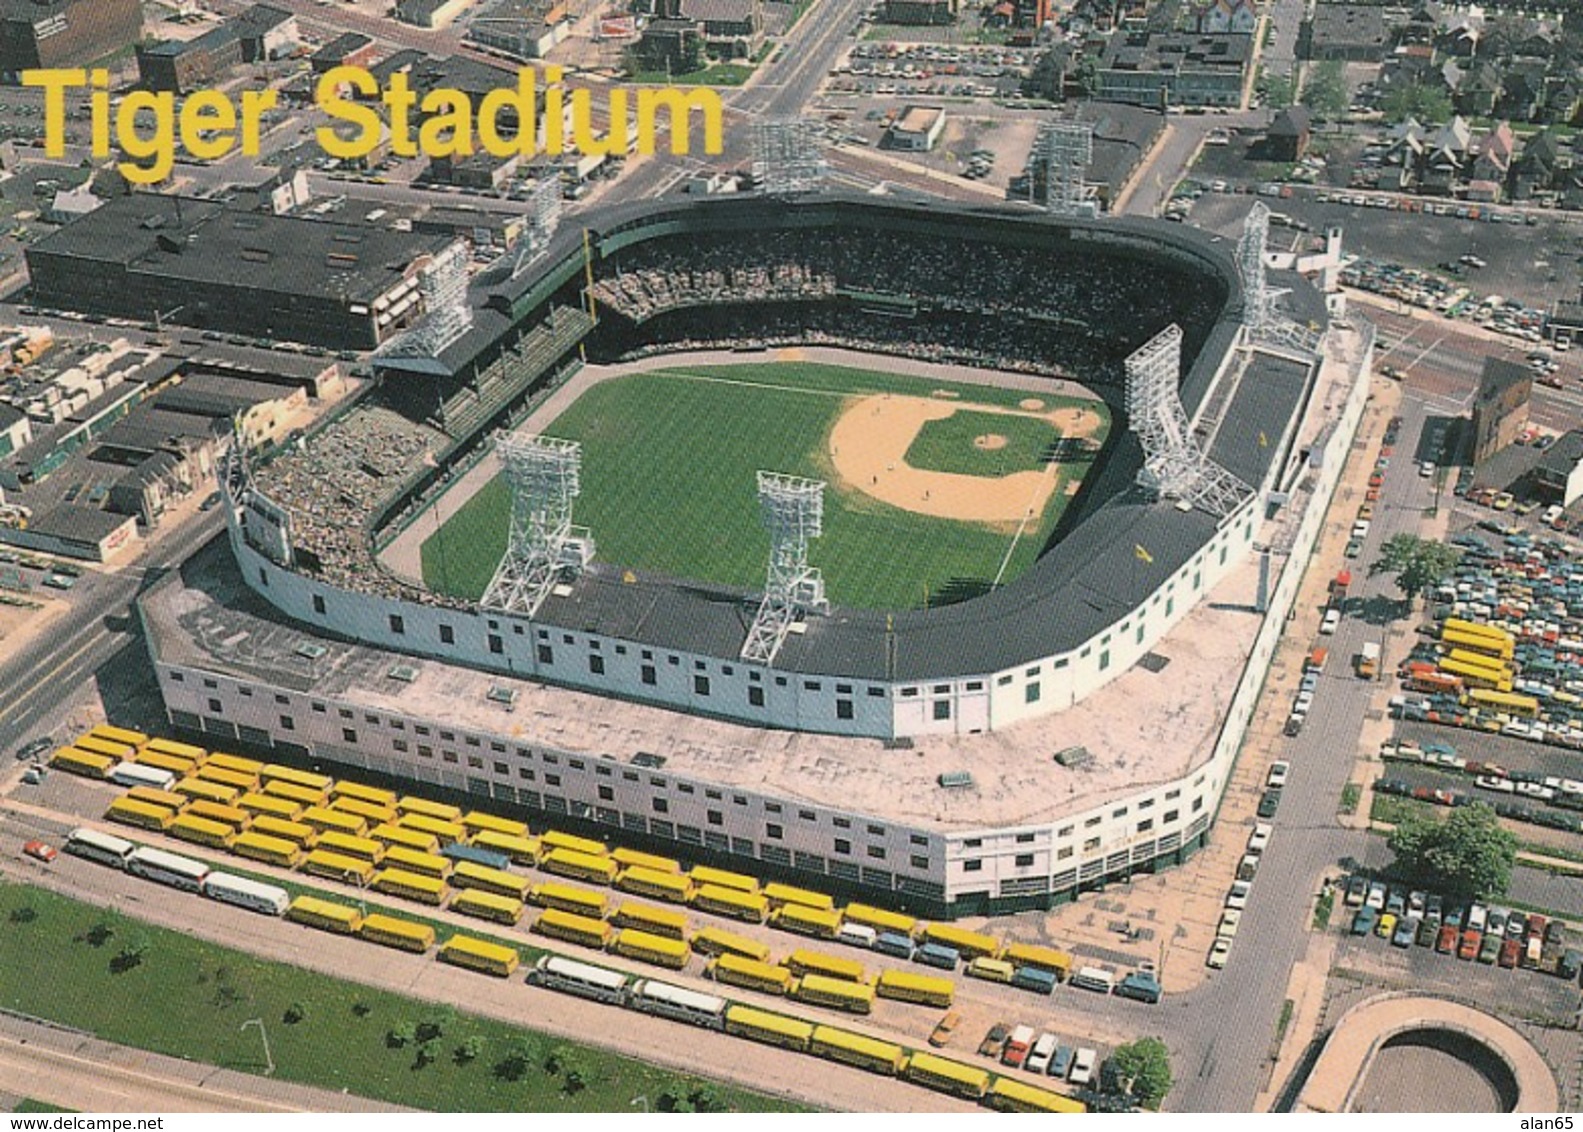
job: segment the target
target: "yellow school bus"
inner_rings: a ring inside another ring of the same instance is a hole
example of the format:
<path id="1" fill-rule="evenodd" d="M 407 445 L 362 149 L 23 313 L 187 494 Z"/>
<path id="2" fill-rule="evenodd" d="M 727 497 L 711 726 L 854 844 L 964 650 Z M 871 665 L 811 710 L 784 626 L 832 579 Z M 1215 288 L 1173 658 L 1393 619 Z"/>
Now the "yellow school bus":
<path id="1" fill-rule="evenodd" d="M 696 909 L 755 923 L 764 923 L 768 909 L 768 902 L 761 894 L 706 884 L 697 888 L 690 903 Z"/>
<path id="2" fill-rule="evenodd" d="M 757 940 L 718 928 L 706 927 L 692 934 L 691 943 L 694 950 L 707 956 L 716 956 L 730 954 L 760 962 L 767 962 L 771 952 L 768 946 Z"/>
<path id="3" fill-rule="evenodd" d="M 526 877 L 503 870 L 477 864 L 471 861 L 461 860 L 454 863 L 451 875 L 451 883 L 456 887 L 482 890 L 522 900 L 527 897 L 531 882 Z"/>
<path id="4" fill-rule="evenodd" d="M 292 841 L 303 849 L 313 849 L 317 843 L 318 832 L 313 827 L 299 821 L 289 821 L 269 816 L 259 816 L 253 823 L 252 832 L 264 834 L 268 836 Z"/>
<path id="5" fill-rule="evenodd" d="M 456 892 L 449 905 L 450 910 L 512 926 L 519 922 L 524 912 L 524 905 L 522 900 L 477 889 L 463 889 Z"/>
<path id="6" fill-rule="evenodd" d="M 438 802 L 415 795 L 405 795 L 396 800 L 396 806 L 403 815 L 422 815 L 450 822 L 458 822 L 463 814 L 460 807 L 451 804 Z"/>
<path id="7" fill-rule="evenodd" d="M 628 901 L 617 908 L 611 917 L 613 923 L 620 928 L 633 928 L 679 940 L 685 940 L 687 936 L 688 920 L 684 912 Z"/>
<path id="8" fill-rule="evenodd" d="M 111 756 L 92 752 L 72 747 L 57 748 L 51 757 L 49 766 L 86 777 L 103 780 L 109 778 L 110 774 L 120 760 Z"/>
<path id="9" fill-rule="evenodd" d="M 287 919 L 320 929 L 340 934 L 355 934 L 362 925 L 363 917 L 356 907 L 343 905 L 308 895 L 300 895 L 293 900 L 286 914 Z"/>
<path id="10" fill-rule="evenodd" d="M 601 949 L 607 945 L 614 930 L 606 921 L 563 911 L 553 907 L 542 912 L 531 928 L 535 932 L 553 938 Z"/>
<path id="11" fill-rule="evenodd" d="M 483 830 L 473 834 L 470 843 L 475 847 L 503 853 L 515 864 L 530 867 L 537 865 L 539 844 L 537 838 L 499 833 L 491 830 Z"/>
<path id="12" fill-rule="evenodd" d="M 230 849 L 237 835 L 237 831 L 234 827 L 218 822 L 185 813 L 176 817 L 167 831 L 172 837 L 215 848 Z"/>
<path id="13" fill-rule="evenodd" d="M 256 817 L 266 815 L 289 821 L 295 821 L 301 814 L 303 807 L 294 801 L 260 792 L 253 792 L 242 795 L 236 802 L 237 807 L 252 814 Z"/>
<path id="14" fill-rule="evenodd" d="M 794 981 L 790 993 L 793 998 L 804 1002 L 831 1007 L 858 1014 L 869 1014 L 872 1010 L 875 994 L 874 987 L 867 984 L 813 974 L 808 974 Z"/>
<path id="15" fill-rule="evenodd" d="M 603 918 L 606 912 L 608 899 L 604 894 L 556 882 L 546 882 L 534 886 L 530 889 L 532 902 L 543 907 L 556 909 L 594 918 Z"/>
<path id="16" fill-rule="evenodd" d="M 216 764 L 215 759 L 219 756 L 213 756 L 193 772 L 197 778 L 234 788 L 240 792 L 258 791 L 261 781 L 257 775 L 235 770 Z"/>
<path id="17" fill-rule="evenodd" d="M 595 883 L 608 885 L 616 878 L 617 866 L 609 857 L 592 855 L 562 848 L 552 848 L 542 854 L 538 865 L 544 871 Z"/>
<path id="18" fill-rule="evenodd" d="M 514 837 L 528 837 L 528 825 L 524 822 L 474 810 L 461 816 L 460 822 L 471 837 L 486 831 Z"/>
<path id="19" fill-rule="evenodd" d="M 440 949 L 438 955 L 441 961 L 501 977 L 509 977 L 520 965 L 520 955 L 516 949 L 461 935 L 451 937 Z"/>
<path id="20" fill-rule="evenodd" d="M 395 808 L 399 796 L 394 791 L 345 780 L 339 780 L 331 786 L 331 797 L 335 799 L 349 798 Z"/>
<path id="21" fill-rule="evenodd" d="M 679 874 L 684 871 L 682 865 L 676 860 L 623 847 L 618 847 L 610 852 L 611 858 L 624 868 L 641 868 L 663 873 Z"/>
<path id="22" fill-rule="evenodd" d="M 641 930 L 628 928 L 618 932 L 611 947 L 616 954 L 677 970 L 685 967 L 690 955 L 687 944 L 682 940 L 657 935 Z"/>
<path id="23" fill-rule="evenodd" d="M 374 874 L 375 866 L 367 860 L 320 849 L 315 849 L 307 854 L 300 868 L 303 873 L 366 886 Z"/>
<path id="24" fill-rule="evenodd" d="M 815 892 L 789 885 L 778 883 L 770 883 L 764 887 L 763 892 L 773 908 L 786 905 L 795 905 L 830 912 L 836 908 L 833 898 L 827 894 Z"/>
<path id="25" fill-rule="evenodd" d="M 372 913 L 364 920 L 358 932 L 361 937 L 375 943 L 416 953 L 426 952 L 433 945 L 435 938 L 434 929 L 427 925 L 401 919 L 380 913 Z"/>
<path id="26" fill-rule="evenodd" d="M 734 1005 L 727 1008 L 724 1027 L 728 1033 L 799 1051 L 808 1051 L 814 1027 L 808 1022 L 740 1005 Z"/>
<path id="27" fill-rule="evenodd" d="M 177 811 L 128 797 L 119 797 L 112 801 L 104 816 L 109 820 L 136 827 L 159 832 L 166 832 L 177 818 Z"/>
<path id="28" fill-rule="evenodd" d="M 386 868 L 375 872 L 368 886 L 379 892 L 402 897 L 435 906 L 443 904 L 448 892 L 447 883 L 439 878 L 392 868 Z"/>
<path id="29" fill-rule="evenodd" d="M 693 882 L 684 875 L 635 865 L 624 867 L 617 876 L 614 886 L 620 890 L 676 903 L 686 903 L 693 893 Z"/>
<path id="30" fill-rule="evenodd" d="M 293 841 L 254 831 L 244 833 L 237 837 L 231 849 L 237 855 L 285 868 L 295 868 L 301 863 L 305 853 L 302 847 Z"/>
<path id="31" fill-rule="evenodd" d="M 900 1045 L 818 1024 L 813 1031 L 809 1049 L 811 1053 L 884 1075 L 896 1076 L 906 1064 L 906 1052 Z"/>
<path id="32" fill-rule="evenodd" d="M 705 974 L 719 982 L 773 994 L 787 994 L 794 978 L 786 967 L 746 958 L 732 953 L 725 953 L 715 957 L 706 965 Z"/>

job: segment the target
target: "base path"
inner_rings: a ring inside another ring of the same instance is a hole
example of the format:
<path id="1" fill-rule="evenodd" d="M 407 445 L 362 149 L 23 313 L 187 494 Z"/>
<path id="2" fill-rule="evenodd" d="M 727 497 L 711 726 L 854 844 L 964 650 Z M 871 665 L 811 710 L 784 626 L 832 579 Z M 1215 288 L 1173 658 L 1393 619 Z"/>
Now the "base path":
<path id="1" fill-rule="evenodd" d="M 993 477 L 919 469 L 908 464 L 905 456 L 925 424 L 949 418 L 960 410 L 1046 420 L 1061 437 L 1094 436 L 1104 421 L 1094 409 L 1067 408 L 1044 412 L 926 398 L 882 394 L 865 397 L 843 412 L 830 432 L 828 457 L 842 487 L 906 511 L 947 519 L 988 524 L 1015 524 L 1042 513 L 1059 481 L 1062 464 L 1054 461 L 1042 468 Z M 1004 445 L 1004 438 L 991 435 L 974 442 L 985 449 Z"/>

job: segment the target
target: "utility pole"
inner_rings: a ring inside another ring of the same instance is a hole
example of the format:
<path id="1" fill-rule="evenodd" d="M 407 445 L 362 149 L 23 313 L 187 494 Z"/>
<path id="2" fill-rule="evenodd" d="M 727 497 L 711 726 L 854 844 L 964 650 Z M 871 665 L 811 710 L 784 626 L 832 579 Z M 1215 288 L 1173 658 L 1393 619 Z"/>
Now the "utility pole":
<path id="1" fill-rule="evenodd" d="M 271 1076 L 275 1069 L 264 1023 L 261 1018 L 254 1018 L 241 1023 L 240 1031 L 244 1031 L 251 1026 L 257 1026 L 259 1030 L 266 1060 L 265 1076 Z"/>

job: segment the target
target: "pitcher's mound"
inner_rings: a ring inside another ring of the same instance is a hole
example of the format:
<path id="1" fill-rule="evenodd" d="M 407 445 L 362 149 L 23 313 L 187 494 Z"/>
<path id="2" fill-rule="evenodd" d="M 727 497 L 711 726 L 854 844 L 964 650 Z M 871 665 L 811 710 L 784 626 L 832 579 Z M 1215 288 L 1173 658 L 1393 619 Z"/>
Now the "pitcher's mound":
<path id="1" fill-rule="evenodd" d="M 974 446 L 981 450 L 997 450 L 1005 447 L 1009 440 L 1002 434 L 979 434 L 973 441 Z"/>
<path id="2" fill-rule="evenodd" d="M 1045 406 L 1045 402 L 1038 398 L 1027 398 L 1019 401 L 1019 407 L 1025 410 L 1035 411 L 1042 410 Z"/>

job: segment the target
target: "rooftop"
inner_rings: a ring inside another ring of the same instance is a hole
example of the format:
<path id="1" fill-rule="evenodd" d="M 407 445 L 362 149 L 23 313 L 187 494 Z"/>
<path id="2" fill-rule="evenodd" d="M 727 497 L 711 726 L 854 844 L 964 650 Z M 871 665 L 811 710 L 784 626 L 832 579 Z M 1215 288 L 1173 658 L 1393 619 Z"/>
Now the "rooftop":
<path id="1" fill-rule="evenodd" d="M 441 237 L 395 232 L 378 227 L 234 210 L 215 202 L 142 193 L 111 200 L 30 246 L 27 253 L 121 264 L 128 272 L 190 281 L 194 286 L 214 285 L 310 295 L 346 302 L 371 302 L 397 283 L 417 257 L 439 250 L 446 241 Z"/>
<path id="2" fill-rule="evenodd" d="M 667 773 L 916 824 L 942 831 L 1046 822 L 1188 772 L 1207 761 L 1261 617 L 1252 611 L 1258 565 L 1250 560 L 1198 605 L 1154 650 L 1156 663 L 1136 667 L 1068 712 L 987 734 L 920 740 L 915 750 L 890 750 L 878 740 L 768 730 L 697 717 L 314 636 L 282 620 L 243 584 L 225 538 L 217 538 L 147 594 L 141 607 L 156 661 L 231 674 L 384 712 L 403 714 L 626 763 L 642 751 L 665 757 Z M 1087 747 L 1094 760 L 1084 767 L 1061 767 L 1052 755 L 1075 744 Z M 938 776 L 967 768 L 974 776 L 972 789 L 941 789 Z M 296 651 L 309 641 L 326 651 L 310 662 Z M 388 676 L 398 662 L 416 673 L 410 682 Z M 516 693 L 509 707 L 488 694 L 500 687 Z"/>

